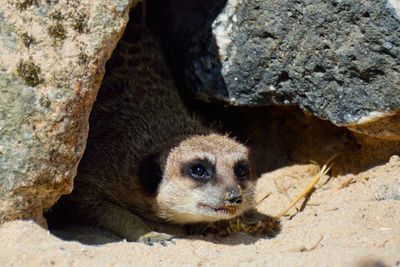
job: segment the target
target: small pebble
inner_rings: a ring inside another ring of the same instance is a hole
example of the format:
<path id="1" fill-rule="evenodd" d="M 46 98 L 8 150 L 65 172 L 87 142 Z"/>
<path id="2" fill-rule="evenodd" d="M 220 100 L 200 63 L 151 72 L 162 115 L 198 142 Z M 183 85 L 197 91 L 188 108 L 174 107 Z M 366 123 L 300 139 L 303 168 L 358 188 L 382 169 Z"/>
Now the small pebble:
<path id="1" fill-rule="evenodd" d="M 390 163 L 394 163 L 400 161 L 400 157 L 398 155 L 395 155 L 391 156 L 389 161 Z"/>

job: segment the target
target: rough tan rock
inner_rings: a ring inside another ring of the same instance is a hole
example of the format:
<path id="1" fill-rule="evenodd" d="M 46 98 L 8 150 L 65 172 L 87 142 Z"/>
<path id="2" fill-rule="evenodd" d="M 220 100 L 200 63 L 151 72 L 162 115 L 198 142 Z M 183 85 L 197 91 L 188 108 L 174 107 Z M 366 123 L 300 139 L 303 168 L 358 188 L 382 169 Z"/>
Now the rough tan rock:
<path id="1" fill-rule="evenodd" d="M 378 138 L 390 140 L 400 140 L 400 111 L 390 114 L 384 113 L 376 113 L 371 115 L 373 116 L 366 117 L 358 122 L 358 124 L 346 125 L 347 128 L 355 132 Z"/>
<path id="2" fill-rule="evenodd" d="M 118 0 L 114 1 L 100 0 L 91 1 L 70 0 L 50 1 L 38 0 L 11 0 L 2 2 L 0 6 L 0 223 L 19 218 L 32 218 L 45 226 L 45 221 L 42 216 L 42 211 L 53 205 L 60 195 L 71 191 L 73 178 L 79 161 L 84 151 L 88 129 L 88 116 L 98 90 L 104 71 L 104 66 L 121 35 L 127 22 L 129 10 L 132 0 Z"/>

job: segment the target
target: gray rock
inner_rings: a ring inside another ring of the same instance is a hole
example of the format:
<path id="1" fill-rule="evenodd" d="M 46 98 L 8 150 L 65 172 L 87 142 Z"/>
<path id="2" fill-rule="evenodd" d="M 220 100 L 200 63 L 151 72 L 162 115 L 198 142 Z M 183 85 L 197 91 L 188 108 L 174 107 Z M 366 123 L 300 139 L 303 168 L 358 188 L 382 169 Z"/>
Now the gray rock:
<path id="1" fill-rule="evenodd" d="M 397 178 L 397 179 L 394 184 L 385 184 L 375 189 L 374 195 L 374 199 L 378 201 L 387 200 L 396 200 L 400 201 L 400 178 Z"/>
<path id="2" fill-rule="evenodd" d="M 393 7 L 385 0 L 370 1 L 332 0 L 317 1 L 313 0 L 297 1 L 229 0 L 220 14 L 214 19 L 211 12 L 204 21 L 203 28 L 192 31 L 190 36 L 174 37 L 180 42 L 185 54 L 178 63 L 184 76 L 180 81 L 198 97 L 207 101 L 220 100 L 233 105 L 296 105 L 338 125 L 350 125 L 373 121 L 391 114 L 400 108 L 400 21 Z M 178 24 L 175 28 L 188 29 L 192 26 L 178 25 L 184 20 L 176 20 L 172 22 Z M 222 5 L 219 0 L 214 6 Z"/>
<path id="3" fill-rule="evenodd" d="M 60 196 L 71 191 L 76 169 L 85 147 L 88 128 L 88 116 L 98 90 L 104 69 L 104 65 L 120 37 L 127 22 L 130 0 L 109 1 L 103 0 L 92 2 L 74 0 L 46 1 L 17 0 L 3 2 L 0 6 L 0 223 L 19 218 L 31 218 L 44 225 L 43 211 L 51 207 Z"/>

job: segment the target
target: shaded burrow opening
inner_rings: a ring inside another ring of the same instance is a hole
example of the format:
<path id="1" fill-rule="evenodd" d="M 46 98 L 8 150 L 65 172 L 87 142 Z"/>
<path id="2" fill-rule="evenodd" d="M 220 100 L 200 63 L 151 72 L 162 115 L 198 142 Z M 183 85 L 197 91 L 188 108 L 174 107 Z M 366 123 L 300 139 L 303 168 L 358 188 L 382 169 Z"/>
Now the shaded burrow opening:
<path id="1" fill-rule="evenodd" d="M 319 118 L 294 106 L 244 107 L 225 107 L 221 105 L 196 101 L 196 113 L 201 115 L 207 123 L 212 123 L 222 130 L 231 134 L 250 147 L 255 171 L 257 176 L 288 166 L 296 164 L 308 164 L 315 161 L 321 167 L 334 157 L 330 175 L 334 176 L 350 174 L 357 174 L 378 165 L 386 163 L 392 155 L 398 155 L 400 151 L 400 141 L 383 139 L 378 138 L 354 132 L 344 127 L 339 127 L 328 121 Z"/>

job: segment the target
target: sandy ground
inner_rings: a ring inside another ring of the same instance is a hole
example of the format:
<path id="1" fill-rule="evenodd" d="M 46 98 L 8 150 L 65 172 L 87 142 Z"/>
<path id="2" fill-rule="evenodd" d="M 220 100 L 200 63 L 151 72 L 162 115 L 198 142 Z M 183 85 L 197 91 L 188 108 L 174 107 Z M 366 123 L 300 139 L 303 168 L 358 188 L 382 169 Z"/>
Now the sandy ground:
<path id="1" fill-rule="evenodd" d="M 334 177 L 324 176 L 307 202 L 298 204 L 301 210 L 292 209 L 289 216 L 282 218 L 280 232 L 273 238 L 255 237 L 239 232 L 227 237 L 220 237 L 209 234 L 205 236 L 186 236 L 165 247 L 160 245 L 148 246 L 137 243 L 128 243 L 100 229 L 85 227 L 71 227 L 55 234 L 74 241 L 65 241 L 29 221 L 17 221 L 5 224 L 0 229 L 0 266 L 163 266 L 167 265 L 182 266 L 364 266 L 400 266 L 400 157 L 392 156 L 389 162 L 354 175 L 350 174 Z M 318 167 L 310 164 L 285 167 L 262 176 L 258 185 L 258 198 L 268 195 L 258 206 L 259 211 L 273 216 L 278 214 L 305 186 L 318 171 Z"/>

